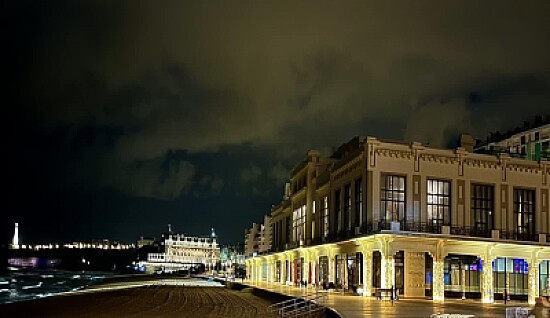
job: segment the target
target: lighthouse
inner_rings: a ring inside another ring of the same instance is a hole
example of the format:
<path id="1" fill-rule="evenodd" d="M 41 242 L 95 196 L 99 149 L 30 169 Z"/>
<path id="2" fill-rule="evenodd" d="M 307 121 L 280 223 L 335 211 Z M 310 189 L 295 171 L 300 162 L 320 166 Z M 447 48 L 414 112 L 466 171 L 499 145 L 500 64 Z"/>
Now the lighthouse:
<path id="1" fill-rule="evenodd" d="M 18 249 L 19 247 L 19 242 L 18 227 L 18 223 L 15 223 L 15 227 L 14 234 L 12 242 L 12 249 Z"/>

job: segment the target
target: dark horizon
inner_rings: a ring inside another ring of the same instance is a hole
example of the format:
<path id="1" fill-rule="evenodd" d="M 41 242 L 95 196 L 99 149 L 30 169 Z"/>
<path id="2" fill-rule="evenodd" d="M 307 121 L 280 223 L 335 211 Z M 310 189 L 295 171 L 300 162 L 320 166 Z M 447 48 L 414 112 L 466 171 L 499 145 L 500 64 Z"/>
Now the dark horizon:
<path id="1" fill-rule="evenodd" d="M 453 147 L 463 131 L 481 139 L 494 130 L 505 131 L 548 112 L 550 101 L 550 77 L 549 2 L 486 1 L 482 3 L 458 1 L 349 2 L 337 6 L 332 2 L 167 2 L 159 3 L 122 1 L 94 2 L 57 1 L 53 2 L 7 1 L 3 9 L 6 95 L 4 123 L 7 202 L 0 228 L 0 246 L 10 242 L 15 222 L 19 222 L 22 243 L 67 242 L 106 238 L 132 242 L 142 235 L 157 237 L 171 224 L 174 232 L 207 236 L 213 226 L 222 244 L 243 242 L 244 230 L 270 213 L 271 204 L 279 204 L 289 172 L 311 148 L 326 154 L 357 135 L 427 143 L 434 146 Z"/>

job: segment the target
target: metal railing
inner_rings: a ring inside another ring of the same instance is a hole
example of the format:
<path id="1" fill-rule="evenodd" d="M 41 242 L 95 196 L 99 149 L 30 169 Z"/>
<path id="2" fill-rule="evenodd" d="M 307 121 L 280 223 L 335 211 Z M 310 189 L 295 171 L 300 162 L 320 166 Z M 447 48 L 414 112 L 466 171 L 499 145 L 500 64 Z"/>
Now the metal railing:
<path id="1" fill-rule="evenodd" d="M 400 221 L 400 231 L 405 231 L 436 234 L 443 234 L 443 226 L 449 226 L 449 234 L 473 237 L 486 238 L 492 238 L 492 230 L 499 230 L 498 239 L 536 242 L 539 241 L 539 234 L 546 235 L 546 242 L 550 242 L 550 233 L 522 233 L 512 230 L 504 230 L 496 228 L 487 228 L 472 226 L 452 226 L 441 224 L 436 224 L 429 222 L 422 222 Z M 367 222 L 358 227 L 359 231 L 348 229 L 331 232 L 328 236 L 318 237 L 307 241 L 306 246 L 337 242 L 363 236 L 377 234 L 383 231 L 391 230 L 391 221 L 380 220 L 382 221 Z M 299 246 L 296 242 L 290 242 L 282 246 L 276 247 L 274 251 L 283 251 L 289 249 L 295 248 Z"/>
<path id="2" fill-rule="evenodd" d="M 270 305 L 268 308 L 268 312 L 271 314 L 276 314 L 280 317 L 293 317 L 306 316 L 311 317 L 315 313 L 324 311 L 325 307 L 319 304 L 318 302 L 324 299 L 328 296 L 328 293 L 316 291 L 315 293 L 310 294 L 303 296 L 300 298 L 294 298 Z"/>

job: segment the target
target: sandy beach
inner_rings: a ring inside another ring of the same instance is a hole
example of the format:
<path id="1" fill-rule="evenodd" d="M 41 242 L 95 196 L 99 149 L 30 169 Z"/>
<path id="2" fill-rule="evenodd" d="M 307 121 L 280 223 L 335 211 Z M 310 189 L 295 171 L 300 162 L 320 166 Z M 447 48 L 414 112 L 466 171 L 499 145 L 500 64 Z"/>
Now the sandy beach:
<path id="1" fill-rule="evenodd" d="M 141 317 L 271 317 L 267 312 L 267 308 L 271 303 L 270 301 L 256 296 L 249 292 L 217 287 L 203 287 L 168 285 L 151 285 L 145 286 L 104 291 L 97 291 L 55 296 L 36 300 L 0 305 L 0 317 Z"/>

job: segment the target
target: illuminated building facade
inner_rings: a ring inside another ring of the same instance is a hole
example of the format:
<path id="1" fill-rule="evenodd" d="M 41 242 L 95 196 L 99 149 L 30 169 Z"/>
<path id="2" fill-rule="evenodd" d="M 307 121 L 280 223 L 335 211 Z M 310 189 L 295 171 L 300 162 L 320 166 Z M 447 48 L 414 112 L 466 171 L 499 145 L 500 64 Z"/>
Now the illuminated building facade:
<path id="1" fill-rule="evenodd" d="M 220 261 L 220 248 L 213 230 L 212 235 L 207 237 L 186 236 L 182 234 L 177 234 L 169 233 L 164 236 L 164 251 L 160 253 L 149 253 L 147 260 L 143 265 L 149 266 L 152 270 L 154 268 L 175 269 L 187 269 L 192 266 L 203 264 L 206 270 L 213 269 L 217 262 Z"/>
<path id="2" fill-rule="evenodd" d="M 245 255 L 250 256 L 260 254 L 264 254 L 270 252 L 272 247 L 273 233 L 272 235 L 273 229 L 271 222 L 271 216 L 265 215 L 263 224 L 253 223 L 252 227 L 246 230 L 245 231 Z"/>
<path id="3" fill-rule="evenodd" d="M 283 201 L 272 208 L 273 253 L 247 259 L 247 276 L 254 281 L 266 281 L 284 284 L 333 285 L 367 296 L 374 295 L 377 289 L 398 288 L 401 295 L 408 297 L 431 297 L 435 301 L 443 301 L 445 297 L 472 298 L 490 302 L 508 295 L 513 299 L 533 301 L 536 296 L 549 294 L 550 228 L 550 161 L 538 162 L 511 157 L 507 154 L 491 155 L 470 152 L 471 145 L 464 144 L 455 149 L 430 148 L 419 143 L 404 143 L 384 141 L 371 137 L 355 137 L 328 158 L 313 150 L 291 172 L 289 193 Z"/>

